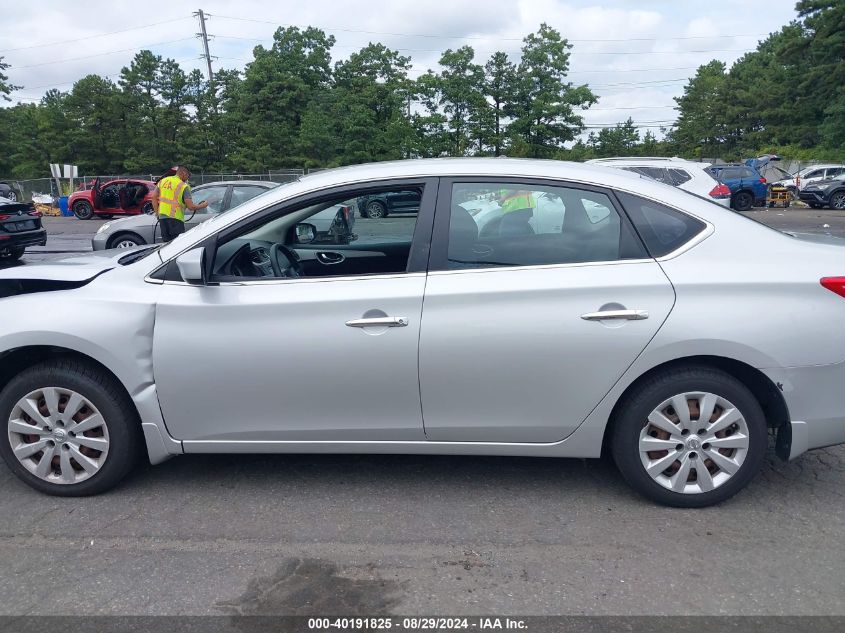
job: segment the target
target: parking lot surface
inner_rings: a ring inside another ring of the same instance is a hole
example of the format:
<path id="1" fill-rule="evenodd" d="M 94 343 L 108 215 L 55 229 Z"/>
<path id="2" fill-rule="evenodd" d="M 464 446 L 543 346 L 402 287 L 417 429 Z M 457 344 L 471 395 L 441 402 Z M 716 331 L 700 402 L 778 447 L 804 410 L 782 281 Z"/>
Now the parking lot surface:
<path id="1" fill-rule="evenodd" d="M 747 489 L 723 505 L 697 511 L 658 507 L 635 496 L 607 460 L 398 456 L 182 456 L 158 466 L 145 465 L 113 492 L 94 498 L 66 499 L 43 496 L 27 487 L 0 464 L 0 614 L 218 614 L 596 614 L 845 615 L 845 446 L 810 452 L 788 465 L 769 455 L 762 472 Z M 845 213 L 799 209 L 754 210 L 747 215 L 781 229 L 845 235 Z M 90 248 L 90 237 L 100 222 L 48 218 L 49 245 L 26 255 L 22 265 Z"/>

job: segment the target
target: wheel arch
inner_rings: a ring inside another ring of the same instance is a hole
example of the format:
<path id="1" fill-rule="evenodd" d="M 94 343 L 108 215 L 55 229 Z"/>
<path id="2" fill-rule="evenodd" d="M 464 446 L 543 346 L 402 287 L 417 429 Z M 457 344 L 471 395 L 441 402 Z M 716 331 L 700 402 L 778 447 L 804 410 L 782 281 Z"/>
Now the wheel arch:
<path id="1" fill-rule="evenodd" d="M 606 452 L 613 427 L 619 416 L 619 410 L 629 394 L 636 390 L 641 384 L 657 374 L 681 368 L 702 367 L 718 369 L 737 379 L 751 391 L 763 410 L 768 428 L 779 429 L 788 426 L 791 419 L 786 401 L 779 387 L 766 374 L 746 363 L 735 359 L 719 356 L 697 355 L 672 360 L 657 365 L 647 370 L 627 386 L 616 400 L 609 416 L 604 432 L 602 444 L 602 454 Z"/>
<path id="2" fill-rule="evenodd" d="M 2 391 L 15 375 L 41 362 L 52 359 L 68 358 L 87 363 L 106 373 L 114 379 L 121 392 L 128 400 L 137 416 L 138 422 L 144 435 L 149 461 L 154 464 L 162 462 L 171 456 L 182 452 L 180 443 L 170 438 L 166 431 L 162 431 L 161 425 L 157 419 L 146 423 L 144 413 L 120 376 L 102 361 L 81 351 L 58 345 L 26 345 L 0 352 L 0 391 Z"/>

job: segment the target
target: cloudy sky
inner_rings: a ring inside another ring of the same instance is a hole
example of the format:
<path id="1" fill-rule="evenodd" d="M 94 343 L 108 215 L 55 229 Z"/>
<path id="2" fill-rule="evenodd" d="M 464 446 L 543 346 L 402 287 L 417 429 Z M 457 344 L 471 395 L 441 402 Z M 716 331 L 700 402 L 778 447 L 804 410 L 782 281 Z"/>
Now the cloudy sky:
<path id="1" fill-rule="evenodd" d="M 716 58 L 732 63 L 768 34 L 795 18 L 794 0 L 636 0 L 449 0 L 441 3 L 399 0 L 275 2 L 210 0 L 129 2 L 93 0 L 75 4 L 64 0 L 35 0 L 5 12 L 0 54 L 12 66 L 7 72 L 11 82 L 24 87 L 13 94 L 14 102 L 36 102 L 47 88 L 70 89 L 74 81 L 91 72 L 116 78 L 135 52 L 145 48 L 178 61 L 185 68 L 205 68 L 195 11 L 200 8 L 206 12 L 213 68 L 244 68 L 255 44 L 269 44 L 277 25 L 316 26 L 335 36 L 334 59 L 341 59 L 370 42 L 380 42 L 413 58 L 412 77 L 436 66 L 441 51 L 469 44 L 476 50 L 476 61 L 483 63 L 495 50 L 503 50 L 517 60 L 522 38 L 546 21 L 572 42 L 571 81 L 589 84 L 601 100 L 584 115 L 588 126 L 617 123 L 631 116 L 643 129 L 656 128 L 675 119 L 674 100 L 698 65 Z"/>

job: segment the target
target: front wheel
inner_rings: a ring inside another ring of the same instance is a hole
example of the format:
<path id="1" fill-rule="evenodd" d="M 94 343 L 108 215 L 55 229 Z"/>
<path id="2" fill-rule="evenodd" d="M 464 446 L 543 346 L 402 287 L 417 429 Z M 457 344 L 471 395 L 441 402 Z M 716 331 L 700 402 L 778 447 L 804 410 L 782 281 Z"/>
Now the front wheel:
<path id="1" fill-rule="evenodd" d="M 768 440 L 765 417 L 755 397 L 740 381 L 720 370 L 702 367 L 678 370 L 657 375 L 643 383 L 622 402 L 612 428 L 611 445 L 614 459 L 622 475 L 635 490 L 653 501 L 675 507 L 703 507 L 724 501 L 742 489 L 761 468 Z"/>
<path id="2" fill-rule="evenodd" d="M 740 192 L 734 196 L 732 207 L 737 211 L 743 212 L 751 209 L 754 201 L 753 196 L 747 192 Z"/>
<path id="3" fill-rule="evenodd" d="M 0 393 L 0 420 L 5 428 L 0 441 L 0 454 L 14 474 L 35 489 L 48 494 L 60 496 L 80 496 L 100 493 L 116 485 L 136 463 L 141 447 L 140 422 L 131 402 L 114 378 L 96 366 L 71 359 L 57 359 L 34 366 L 18 374 Z"/>
<path id="4" fill-rule="evenodd" d="M 830 205 L 832 209 L 841 210 L 845 210 L 845 191 L 840 191 L 832 195 L 830 199 Z"/>
<path id="5" fill-rule="evenodd" d="M 10 189 L 10 190 L 6 195 L 5 197 L 12 202 L 16 202 L 18 201 L 18 197 L 17 193 L 13 190 Z"/>
<path id="6" fill-rule="evenodd" d="M 120 249 L 131 248 L 147 243 L 139 237 L 133 234 L 125 234 L 123 235 L 118 235 L 109 242 L 109 248 L 116 248 Z"/>
<path id="7" fill-rule="evenodd" d="M 90 220 L 93 216 L 93 209 L 90 203 L 84 200 L 74 203 L 73 208 L 74 215 L 81 220 Z"/>

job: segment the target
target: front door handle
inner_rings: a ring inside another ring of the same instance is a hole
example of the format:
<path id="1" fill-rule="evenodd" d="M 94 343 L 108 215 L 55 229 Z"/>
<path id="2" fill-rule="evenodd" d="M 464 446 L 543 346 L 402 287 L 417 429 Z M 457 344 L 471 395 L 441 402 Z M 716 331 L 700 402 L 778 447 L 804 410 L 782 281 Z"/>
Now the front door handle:
<path id="1" fill-rule="evenodd" d="M 408 319 L 405 317 L 396 317 L 386 316 L 384 317 L 377 317 L 356 319 L 347 321 L 345 326 L 361 328 L 381 326 L 382 327 L 404 327 L 408 325 Z"/>
<path id="2" fill-rule="evenodd" d="M 643 320 L 648 318 L 649 314 L 647 310 L 609 310 L 582 314 L 581 318 L 585 320 L 594 320 L 592 321 L 603 320 L 619 319 L 630 320 Z"/>

